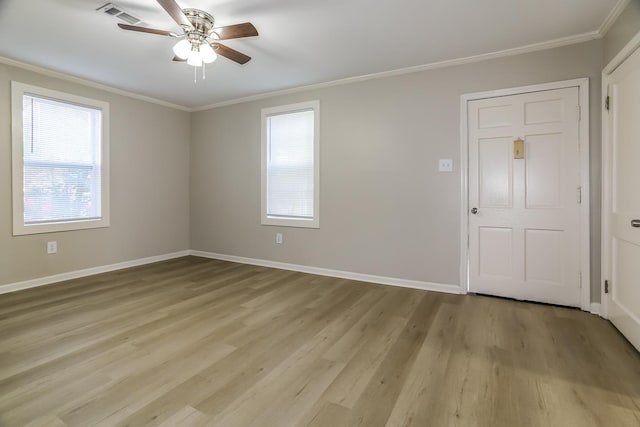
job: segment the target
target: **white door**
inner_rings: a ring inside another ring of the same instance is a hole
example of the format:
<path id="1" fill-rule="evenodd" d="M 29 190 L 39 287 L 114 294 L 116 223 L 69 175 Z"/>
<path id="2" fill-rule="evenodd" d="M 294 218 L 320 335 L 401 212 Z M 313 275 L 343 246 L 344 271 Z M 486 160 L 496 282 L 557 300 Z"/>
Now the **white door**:
<path id="1" fill-rule="evenodd" d="M 469 163 L 469 290 L 473 292 L 572 306 L 580 306 L 580 162 L 578 133 L 580 116 L 578 87 L 572 87 L 470 101 L 468 105 Z"/>
<path id="2" fill-rule="evenodd" d="M 609 133 L 611 166 L 609 206 L 605 207 L 605 216 L 609 221 L 608 227 L 610 235 L 607 239 L 611 256 L 609 272 L 610 290 L 608 297 L 608 317 L 636 348 L 640 349 L 640 50 L 638 50 L 610 75 L 610 88 Z"/>

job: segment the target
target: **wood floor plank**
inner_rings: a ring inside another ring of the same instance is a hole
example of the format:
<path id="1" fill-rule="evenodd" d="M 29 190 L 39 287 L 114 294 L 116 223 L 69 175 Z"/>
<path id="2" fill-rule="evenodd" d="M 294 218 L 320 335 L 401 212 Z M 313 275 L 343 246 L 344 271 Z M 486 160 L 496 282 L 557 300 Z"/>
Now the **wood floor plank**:
<path id="1" fill-rule="evenodd" d="M 172 359 L 167 361 L 156 369 L 146 371 L 138 375 L 133 375 L 114 383 L 111 387 L 104 388 L 101 394 L 83 402 L 79 402 L 78 406 L 70 410 L 64 410 L 59 413 L 59 418 L 69 425 L 98 425 L 111 426 L 131 415 L 152 401 L 161 397 L 178 384 L 193 376 L 198 372 L 235 351 L 234 347 L 213 340 L 207 342 L 203 342 L 197 347 L 184 348 L 182 352 Z"/>
<path id="2" fill-rule="evenodd" d="M 33 420 L 27 424 L 22 427 L 66 427 L 64 423 L 58 418 L 52 415 L 48 415 Z"/>
<path id="3" fill-rule="evenodd" d="M 348 362 L 370 338 L 374 335 L 378 335 L 378 328 L 387 321 L 395 316 L 399 315 L 399 311 L 403 310 L 405 305 L 411 302 L 412 295 L 396 289 L 389 289 L 385 297 L 372 306 L 368 312 L 361 316 L 351 329 L 339 338 L 326 352 L 323 357 L 332 360 Z"/>
<path id="4" fill-rule="evenodd" d="M 184 257 L 0 296 L 0 427 L 83 426 L 316 426 L 496 426 L 640 426 L 640 355 L 606 320 L 577 310 L 487 297 L 442 294 L 194 257 Z"/>
<path id="5" fill-rule="evenodd" d="M 395 403 L 408 376 L 415 359 L 436 315 L 440 302 L 438 295 L 422 295 L 421 301 L 400 334 L 394 345 L 387 354 L 358 400 L 350 412 L 346 421 L 346 425 L 359 426 L 384 426 L 391 413 Z M 370 404 L 376 402 L 375 406 Z"/>
<path id="6" fill-rule="evenodd" d="M 342 426 L 348 415 L 349 409 L 338 404 L 319 399 L 314 405 L 300 421 L 299 426 L 316 427 L 324 427 L 329 426 L 334 427 L 338 427 Z"/>
<path id="7" fill-rule="evenodd" d="M 113 425 L 120 427 L 153 426 L 166 425 L 182 411 L 190 412 L 191 409 L 205 416 L 204 424 L 210 420 L 209 416 L 191 407 L 189 402 L 197 402 L 203 399 L 210 393 L 210 389 L 215 386 L 215 380 L 206 379 L 198 375 L 194 375 L 185 381 L 179 384 L 159 398 L 148 403 L 124 419 Z"/>
<path id="8" fill-rule="evenodd" d="M 330 342 L 354 324 L 362 313 L 382 297 L 383 292 L 373 292 L 363 293 L 363 289 L 352 289 L 344 297 L 312 316 L 293 321 L 288 317 L 282 318 L 283 323 L 270 324 L 273 328 L 261 329 L 259 335 L 250 334 L 254 339 L 242 345 L 233 340 L 239 349 L 237 358 L 224 360 L 199 374 L 216 381 L 217 387 L 213 388 L 212 393 L 194 407 L 204 412 L 214 415 L 220 412 L 267 375 L 293 353 L 319 334 L 323 340 Z M 239 364 L 243 369 L 236 369 Z M 292 313 L 297 311 L 292 307 Z"/>
<path id="9" fill-rule="evenodd" d="M 158 426 L 162 427 L 172 427 L 176 426 L 187 427 L 194 427 L 205 426 L 209 422 L 209 418 L 204 414 L 191 407 L 187 406 L 182 408 Z"/>
<path id="10" fill-rule="evenodd" d="M 340 375 L 323 395 L 324 399 L 351 409 L 361 396 L 367 385 L 394 344 L 409 320 L 395 315 L 375 329 L 375 334 L 360 347 L 357 352 L 351 357 Z"/>
<path id="11" fill-rule="evenodd" d="M 23 399 L 15 406 L 8 410 L 2 412 L 0 419 L 3 425 L 10 425 L 21 426 L 29 423 L 37 418 L 50 419 L 60 419 L 57 412 L 66 405 L 72 405 L 76 402 L 89 398 L 111 384 L 111 380 L 104 375 L 96 374 L 88 374 L 81 378 L 74 378 L 61 384 L 61 385 L 48 393 L 41 393 L 32 395 L 27 399 Z"/>
<path id="12" fill-rule="evenodd" d="M 442 385 L 446 382 L 445 373 L 452 352 L 451 331 L 456 330 L 457 315 L 457 308 L 447 304 L 442 304 L 435 315 L 433 323 L 422 344 L 419 352 L 410 369 L 407 381 L 403 385 L 395 404 L 386 423 L 387 426 L 419 426 L 428 425 L 436 418 L 436 414 L 447 406 L 447 401 L 451 398 L 446 393 L 442 393 Z"/>
<path id="13" fill-rule="evenodd" d="M 0 402 L 0 413 L 3 413 L 28 401 L 32 401 L 38 398 L 48 396 L 60 390 L 66 385 L 74 382 L 79 378 L 84 380 L 95 373 L 97 367 L 105 366 L 115 360 L 123 360 L 136 348 L 126 343 L 104 351 L 95 357 L 64 367 L 58 366 L 53 369 L 27 372 L 32 375 L 21 375 L 18 380 L 0 387 L 4 393 Z M 105 375 L 99 377 L 109 380 Z"/>

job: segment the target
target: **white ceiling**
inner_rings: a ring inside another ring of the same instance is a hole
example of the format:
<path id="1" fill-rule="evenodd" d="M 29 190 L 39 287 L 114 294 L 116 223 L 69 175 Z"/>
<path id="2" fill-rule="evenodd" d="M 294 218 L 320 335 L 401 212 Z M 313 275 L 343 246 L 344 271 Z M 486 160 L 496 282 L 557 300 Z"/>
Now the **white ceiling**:
<path id="1" fill-rule="evenodd" d="M 262 93 L 500 51 L 563 38 L 583 39 L 597 37 L 608 17 L 625 0 L 270 0 L 176 0 L 182 8 L 193 7 L 209 12 L 216 18 L 216 27 L 250 21 L 260 33 L 259 37 L 226 41 L 227 45 L 251 56 L 252 60 L 243 67 L 221 57 L 207 68 L 207 80 L 193 84 L 193 68 L 183 63 L 173 63 L 171 49 L 176 40 L 172 38 L 121 30 L 116 25 L 119 20 L 95 11 L 109 0 L 0 0 L 0 56 L 43 67 L 189 108 L 195 108 Z M 180 32 L 179 28 L 155 0 L 112 0 L 125 10 L 143 19 L 150 27 Z"/>

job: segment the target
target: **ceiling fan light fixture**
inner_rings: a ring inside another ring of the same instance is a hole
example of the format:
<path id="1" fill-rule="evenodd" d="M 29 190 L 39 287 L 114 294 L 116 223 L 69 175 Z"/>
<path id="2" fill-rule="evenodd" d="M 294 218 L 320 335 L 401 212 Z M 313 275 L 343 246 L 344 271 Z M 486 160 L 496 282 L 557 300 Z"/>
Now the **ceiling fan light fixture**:
<path id="1" fill-rule="evenodd" d="M 181 59 L 188 59 L 189 55 L 192 50 L 192 46 L 190 42 L 188 40 L 184 39 L 180 41 L 173 47 L 173 51 L 175 55 Z"/>
<path id="2" fill-rule="evenodd" d="M 160 5 L 181 28 L 182 32 L 178 34 L 170 31 L 151 28 L 143 26 L 119 23 L 118 27 L 125 30 L 179 38 L 172 50 L 175 56 L 173 60 L 177 62 L 186 62 L 194 68 L 194 81 L 197 76 L 196 69 L 202 67 L 203 81 L 205 77 L 205 65 L 214 62 L 219 55 L 243 66 L 252 58 L 217 41 L 259 36 L 258 32 L 250 22 L 220 27 L 214 27 L 215 23 L 214 17 L 208 13 L 198 9 L 180 7 L 176 0 L 156 0 Z M 107 9 L 107 13 L 112 15 L 119 12 L 119 9 Z M 113 6 L 112 4 L 107 4 L 102 9 Z"/>
<path id="3" fill-rule="evenodd" d="M 217 59 L 217 55 L 214 50 L 211 46 L 207 44 L 204 44 L 200 46 L 200 52 L 202 57 L 202 61 L 207 64 L 213 62 Z"/>
<path id="4" fill-rule="evenodd" d="M 190 52 L 187 59 L 187 63 L 192 66 L 197 67 L 198 67 L 202 66 L 203 62 L 203 58 L 201 52 L 196 48 Z"/>

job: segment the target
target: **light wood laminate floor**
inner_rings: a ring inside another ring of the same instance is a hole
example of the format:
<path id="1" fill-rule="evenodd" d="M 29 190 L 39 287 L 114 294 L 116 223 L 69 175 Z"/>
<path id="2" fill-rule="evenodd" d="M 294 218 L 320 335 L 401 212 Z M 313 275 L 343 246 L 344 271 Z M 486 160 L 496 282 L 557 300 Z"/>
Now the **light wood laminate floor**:
<path id="1" fill-rule="evenodd" d="M 188 257 L 0 296 L 0 426 L 7 426 L 328 426 L 640 426 L 640 356 L 609 323 L 593 315 L 575 310 L 476 296 L 459 296 L 377 285 L 193 257 Z"/>

